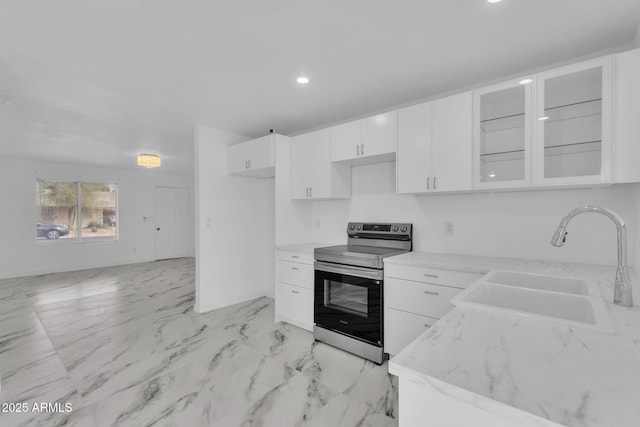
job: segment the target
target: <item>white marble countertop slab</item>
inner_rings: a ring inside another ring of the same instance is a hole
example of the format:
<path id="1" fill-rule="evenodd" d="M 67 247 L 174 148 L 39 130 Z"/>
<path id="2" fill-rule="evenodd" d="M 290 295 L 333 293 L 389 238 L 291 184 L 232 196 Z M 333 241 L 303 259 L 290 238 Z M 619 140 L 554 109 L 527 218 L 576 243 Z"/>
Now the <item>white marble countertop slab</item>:
<path id="1" fill-rule="evenodd" d="M 295 252 L 308 253 L 313 254 L 315 248 L 331 246 L 335 245 L 324 243 L 319 243 L 309 242 L 311 243 L 306 243 L 286 245 L 280 245 L 276 246 L 276 250 L 291 251 Z"/>
<path id="2" fill-rule="evenodd" d="M 619 427 L 640 425 L 640 307 L 626 308 L 612 304 L 614 267 L 553 263 L 548 262 L 412 252 L 385 260 L 387 262 L 483 273 L 493 269 L 502 269 L 582 278 L 598 283 L 616 329 L 615 335 L 579 328 L 574 328 L 512 314 L 459 306 L 455 308 L 389 362 L 389 370 L 393 375 L 406 376 L 438 388 L 462 401 L 475 402 L 481 399 L 486 410 L 510 412 L 515 408 L 565 426 Z M 640 298 L 638 294 L 638 275 L 632 271 L 636 305 Z"/>

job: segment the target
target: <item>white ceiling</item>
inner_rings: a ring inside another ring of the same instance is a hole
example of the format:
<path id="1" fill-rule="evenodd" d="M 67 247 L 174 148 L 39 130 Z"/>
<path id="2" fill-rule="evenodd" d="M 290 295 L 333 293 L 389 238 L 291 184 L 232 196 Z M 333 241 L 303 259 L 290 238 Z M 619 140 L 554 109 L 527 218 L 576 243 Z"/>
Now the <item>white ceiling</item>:
<path id="1" fill-rule="evenodd" d="M 10 105 L 0 104 L 0 156 L 42 159 L 133 168 L 135 154 L 142 151 L 158 152 L 164 159 L 163 171 L 188 174 L 192 169 L 193 125 L 199 123 L 251 137 L 265 135 L 270 128 L 287 135 L 393 107 L 440 93 L 628 43 L 634 39 L 640 20 L 640 0 L 508 0 L 492 5 L 483 0 L 267 0 L 55 0 L 1 0 L 0 5 L 0 93 L 12 99 Z M 305 88 L 295 84 L 295 78 L 304 73 L 312 80 Z"/>

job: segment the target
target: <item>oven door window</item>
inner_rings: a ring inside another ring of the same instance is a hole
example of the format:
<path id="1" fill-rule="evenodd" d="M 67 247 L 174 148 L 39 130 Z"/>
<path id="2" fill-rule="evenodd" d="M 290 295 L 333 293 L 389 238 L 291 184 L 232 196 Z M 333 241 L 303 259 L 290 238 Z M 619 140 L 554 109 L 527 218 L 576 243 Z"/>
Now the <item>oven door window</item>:
<path id="1" fill-rule="evenodd" d="M 324 307 L 366 318 L 368 315 L 368 311 L 369 291 L 367 287 L 330 280 L 324 280 Z"/>
<path id="2" fill-rule="evenodd" d="M 314 299 L 314 322 L 319 326 L 341 332 L 365 341 L 377 344 L 382 344 L 382 281 L 373 279 L 316 270 L 315 274 Z"/>

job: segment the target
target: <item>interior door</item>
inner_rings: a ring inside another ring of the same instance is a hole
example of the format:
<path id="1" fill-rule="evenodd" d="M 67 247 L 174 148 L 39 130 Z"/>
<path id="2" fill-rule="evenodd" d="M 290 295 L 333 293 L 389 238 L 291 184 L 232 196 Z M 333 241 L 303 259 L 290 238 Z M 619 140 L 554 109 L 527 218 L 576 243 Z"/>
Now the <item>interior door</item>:
<path id="1" fill-rule="evenodd" d="M 189 192 L 187 188 L 156 187 L 156 260 L 185 257 L 189 256 Z"/>

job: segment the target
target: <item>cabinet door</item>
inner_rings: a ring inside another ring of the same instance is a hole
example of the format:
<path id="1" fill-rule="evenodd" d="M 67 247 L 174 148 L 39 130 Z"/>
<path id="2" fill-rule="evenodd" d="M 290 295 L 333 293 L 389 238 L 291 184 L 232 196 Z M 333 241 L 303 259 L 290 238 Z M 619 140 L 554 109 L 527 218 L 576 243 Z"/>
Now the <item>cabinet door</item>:
<path id="1" fill-rule="evenodd" d="M 385 315 L 384 326 L 384 350 L 391 355 L 396 355 L 427 329 L 437 322 L 437 319 L 406 312 L 389 308 L 385 308 L 384 317 Z"/>
<path id="2" fill-rule="evenodd" d="M 534 153 L 535 185 L 559 185 L 605 183 L 612 181 L 612 92 L 612 56 L 585 62 L 539 74 L 536 83 L 536 139 Z"/>
<path id="3" fill-rule="evenodd" d="M 398 141 L 396 162 L 397 181 L 397 193 L 422 193 L 431 189 L 431 135 L 431 121 L 432 107 L 431 103 L 425 103 L 405 108 L 398 111 Z"/>
<path id="4" fill-rule="evenodd" d="M 278 282 L 275 291 L 275 309 L 276 321 L 284 321 L 305 329 L 312 331 L 313 327 L 314 304 L 313 297 L 313 290 L 290 285 Z"/>
<path id="5" fill-rule="evenodd" d="M 291 151 L 290 155 L 291 165 L 291 199 L 309 199 L 309 189 L 311 185 L 313 171 L 310 169 L 312 162 L 311 156 L 313 152 L 313 146 L 316 141 L 314 132 L 306 134 L 300 135 L 291 138 Z"/>
<path id="6" fill-rule="evenodd" d="M 615 100 L 615 158 L 614 162 L 615 176 L 615 182 L 619 183 L 630 182 L 640 182 L 640 168 L 638 162 L 640 158 L 640 118 L 638 114 L 640 110 L 640 85 L 637 80 L 640 75 L 640 49 L 631 51 L 616 55 Z"/>
<path id="7" fill-rule="evenodd" d="M 376 156 L 385 154 L 396 153 L 397 145 L 397 111 L 390 112 L 362 119 L 362 134 L 360 150 L 360 156 L 365 157 Z"/>
<path id="8" fill-rule="evenodd" d="M 252 141 L 241 143 L 229 146 L 228 151 L 228 173 L 233 174 L 244 173 L 248 171 L 248 162 L 250 155 L 251 144 L 248 144 Z"/>
<path id="9" fill-rule="evenodd" d="M 361 120 L 355 121 L 332 127 L 331 130 L 331 161 L 341 161 L 354 159 L 360 156 L 361 132 Z"/>
<path id="10" fill-rule="evenodd" d="M 469 92 L 437 100 L 432 103 L 432 148 L 431 152 L 432 166 L 432 177 L 431 188 L 435 191 L 455 191 L 470 190 L 472 186 L 472 93 Z"/>
<path id="11" fill-rule="evenodd" d="M 294 137 L 291 141 L 291 162 L 292 184 L 292 199 L 327 198 L 331 197 L 331 162 L 330 129 L 322 129 L 316 131 Z"/>
<path id="12" fill-rule="evenodd" d="M 531 186 L 531 142 L 533 77 L 518 79 L 474 91 L 473 122 L 473 184 L 475 188 L 505 188 Z"/>
<path id="13" fill-rule="evenodd" d="M 274 145 L 273 140 L 274 142 L 275 135 L 268 135 L 263 137 L 255 139 L 246 143 L 248 146 L 248 162 L 249 170 L 254 170 L 267 168 L 275 166 Z"/>

